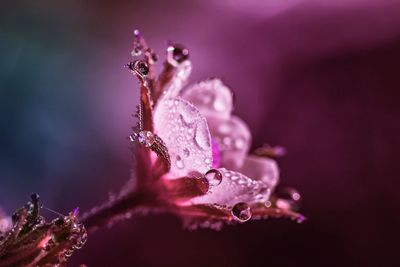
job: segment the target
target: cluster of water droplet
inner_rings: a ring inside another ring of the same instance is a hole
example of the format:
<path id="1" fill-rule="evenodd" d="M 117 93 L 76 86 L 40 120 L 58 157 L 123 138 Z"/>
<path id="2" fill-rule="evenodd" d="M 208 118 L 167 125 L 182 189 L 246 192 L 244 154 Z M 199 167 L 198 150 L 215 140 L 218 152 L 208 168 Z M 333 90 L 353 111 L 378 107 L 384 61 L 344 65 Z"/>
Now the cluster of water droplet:
<path id="1" fill-rule="evenodd" d="M 155 138 L 152 132 L 148 131 L 141 131 L 138 133 L 134 133 L 130 136 L 130 140 L 133 142 L 137 140 L 138 142 L 146 147 L 151 147 L 153 144 L 155 140 Z"/>
<path id="2" fill-rule="evenodd" d="M 171 98 L 159 103 L 154 116 L 156 131 L 165 143 L 168 148 L 172 164 L 171 171 L 176 177 L 185 176 L 192 172 L 204 173 L 210 169 L 212 164 L 211 139 L 206 121 L 192 104 L 180 98 Z"/>

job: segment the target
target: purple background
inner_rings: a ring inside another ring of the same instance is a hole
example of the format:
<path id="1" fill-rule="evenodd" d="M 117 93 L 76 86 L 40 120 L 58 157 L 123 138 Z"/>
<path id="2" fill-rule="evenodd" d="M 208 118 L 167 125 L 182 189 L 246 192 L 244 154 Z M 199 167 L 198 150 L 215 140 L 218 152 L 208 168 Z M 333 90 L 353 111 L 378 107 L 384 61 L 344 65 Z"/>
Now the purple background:
<path id="1" fill-rule="evenodd" d="M 132 117 L 137 101 L 137 82 L 122 66 L 129 61 L 133 28 L 140 28 L 150 45 L 163 57 L 166 40 L 181 42 L 190 48 L 194 69 L 193 82 L 212 76 L 221 77 L 236 92 L 236 113 L 247 121 L 252 130 L 254 148 L 265 143 L 286 146 L 289 154 L 280 160 L 282 186 L 295 186 L 304 198 L 302 211 L 310 219 L 301 225 L 285 220 L 257 221 L 234 227 L 226 227 L 220 232 L 201 230 L 193 232 L 183 230 L 178 219 L 169 215 L 156 215 L 137 217 L 90 236 L 87 245 L 73 256 L 69 266 L 78 266 L 81 262 L 91 266 L 378 266 L 399 266 L 398 252 L 400 232 L 398 167 L 396 151 L 399 146 L 399 109 L 397 93 L 400 85 L 400 1 L 259 1 L 255 0 L 241 1 L 121 1 L 117 2 L 81 1 L 48 1 L 2 1 L 0 9 L 0 205 L 9 213 L 26 202 L 31 192 L 38 192 L 46 206 L 65 213 L 77 206 L 84 211 L 106 199 L 108 192 L 116 192 L 129 177 L 130 167 L 127 136 L 134 121 Z"/>

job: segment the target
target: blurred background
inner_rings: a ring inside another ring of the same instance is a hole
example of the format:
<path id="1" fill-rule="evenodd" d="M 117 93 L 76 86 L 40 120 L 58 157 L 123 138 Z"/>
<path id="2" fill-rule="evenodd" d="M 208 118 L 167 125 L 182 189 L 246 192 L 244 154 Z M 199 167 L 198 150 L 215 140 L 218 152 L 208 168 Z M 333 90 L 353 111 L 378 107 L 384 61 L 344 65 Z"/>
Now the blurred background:
<path id="1" fill-rule="evenodd" d="M 253 146 L 257 147 L 265 143 L 285 146 L 289 154 L 280 160 L 282 186 L 294 186 L 303 196 L 302 212 L 310 219 L 303 225 L 284 220 L 257 221 L 234 227 L 225 227 L 222 231 L 202 230 L 191 232 L 183 229 L 179 220 L 170 214 L 137 217 L 91 235 L 86 246 L 72 257 L 69 266 L 79 266 L 82 262 L 90 266 L 393 266 L 400 266 L 398 252 L 400 232 L 399 197 L 399 168 L 397 152 L 400 132 L 398 94 L 400 82 L 400 1 L 335 1 L 274 0 L 164 1 L 160 0 L 138 1 L 6 1 L 0 2 L 0 205 L 8 214 L 26 202 L 32 192 L 38 192 L 47 207 L 65 213 L 77 206 L 84 211 L 108 198 L 108 192 L 117 192 L 130 175 L 131 163 L 127 137 L 134 122 L 132 117 L 137 101 L 137 82 L 123 66 L 130 58 L 133 29 L 139 28 L 149 43 L 163 58 L 167 40 L 183 43 L 190 48 L 194 69 L 191 81 L 198 81 L 211 76 L 221 77 L 234 90 L 236 97 L 236 113 L 248 122 L 253 134 Z"/>

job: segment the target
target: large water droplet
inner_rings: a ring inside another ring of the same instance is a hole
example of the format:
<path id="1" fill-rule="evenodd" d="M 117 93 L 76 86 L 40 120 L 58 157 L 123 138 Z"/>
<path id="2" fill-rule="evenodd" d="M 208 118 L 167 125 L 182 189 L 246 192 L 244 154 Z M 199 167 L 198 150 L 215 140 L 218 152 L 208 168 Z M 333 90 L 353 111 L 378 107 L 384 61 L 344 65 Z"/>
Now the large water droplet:
<path id="1" fill-rule="evenodd" d="M 279 208 L 287 210 L 297 210 L 300 208 L 300 204 L 301 196 L 297 190 L 293 188 L 284 188 L 276 193 L 275 195 L 276 199 L 275 205 Z"/>
<path id="2" fill-rule="evenodd" d="M 199 125 L 198 125 L 196 129 L 194 138 L 196 143 L 201 149 L 206 150 L 210 148 L 210 140 L 208 134 L 209 134 L 208 129 L 205 129 Z"/>
<path id="3" fill-rule="evenodd" d="M 207 171 L 205 175 L 204 176 L 207 180 L 209 185 L 211 186 L 215 186 L 219 185 L 222 181 L 222 174 L 219 170 L 215 169 L 210 169 L 212 170 Z"/>
<path id="4" fill-rule="evenodd" d="M 189 50 L 182 45 L 176 44 L 171 44 L 167 49 L 167 62 L 174 66 L 178 66 L 181 63 L 188 59 L 189 55 Z"/>
<path id="5" fill-rule="evenodd" d="M 235 220 L 239 221 L 240 222 L 244 222 L 248 221 L 251 217 L 252 215 L 251 210 L 248 204 L 244 203 L 245 202 L 240 202 L 233 206 L 231 212 Z"/>

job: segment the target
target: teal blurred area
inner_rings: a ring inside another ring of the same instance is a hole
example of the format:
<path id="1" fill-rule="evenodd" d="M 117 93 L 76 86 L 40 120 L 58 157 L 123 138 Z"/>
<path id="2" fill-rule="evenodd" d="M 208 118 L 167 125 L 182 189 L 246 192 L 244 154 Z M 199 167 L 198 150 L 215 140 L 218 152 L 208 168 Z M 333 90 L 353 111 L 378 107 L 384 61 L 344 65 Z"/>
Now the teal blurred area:
<path id="1" fill-rule="evenodd" d="M 103 31 L 92 26 L 95 14 L 91 14 L 90 9 L 79 1 L 54 2 L 50 1 L 22 1 L 17 4 L 13 2 L 2 4 L 0 11 L 0 123 L 1 127 L 0 152 L 0 203 L 11 212 L 16 203 L 24 203 L 31 192 L 39 192 L 50 206 L 56 205 L 62 209 L 66 194 L 86 195 L 86 186 L 100 179 L 104 170 L 98 168 L 99 162 L 108 161 L 111 166 L 117 160 L 115 168 L 120 167 L 125 177 L 129 174 L 129 155 L 125 138 L 128 134 L 130 125 L 133 121 L 130 117 L 135 105 L 134 90 L 130 88 L 117 88 L 104 84 L 107 80 L 99 78 L 109 68 L 113 68 L 116 75 L 110 74 L 109 78 L 124 79 L 134 85 L 128 73 L 122 68 L 125 58 L 113 60 L 113 53 L 108 41 L 102 41 L 100 35 Z M 108 121 L 116 120 L 108 109 L 96 106 L 97 100 L 118 90 L 131 98 L 131 109 L 121 116 L 125 126 L 122 134 L 110 140 Z M 78 200 L 67 203 L 68 209 L 78 204 Z M 109 182 L 111 174 L 104 180 L 103 185 Z M 116 154 L 124 154 L 125 159 L 121 160 Z M 129 42 L 124 54 L 129 55 Z M 113 142 L 117 143 L 115 150 Z"/>

